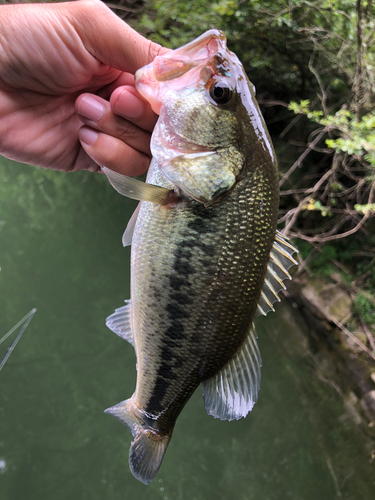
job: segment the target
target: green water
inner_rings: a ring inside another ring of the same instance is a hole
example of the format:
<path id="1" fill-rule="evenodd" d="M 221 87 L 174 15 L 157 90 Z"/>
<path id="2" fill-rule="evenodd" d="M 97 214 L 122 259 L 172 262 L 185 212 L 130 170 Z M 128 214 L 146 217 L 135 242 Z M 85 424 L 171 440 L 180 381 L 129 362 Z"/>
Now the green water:
<path id="1" fill-rule="evenodd" d="M 260 320 L 258 330 L 263 362 L 263 379 L 259 402 L 247 419 L 229 423 L 216 420 L 206 415 L 200 391 L 196 392 L 180 416 L 162 467 L 153 483 L 147 487 L 136 481 L 129 472 L 127 460 L 131 434 L 120 422 L 103 413 L 103 409 L 131 396 L 135 382 L 135 357 L 131 346 L 106 328 L 103 320 L 129 296 L 129 249 L 122 249 L 121 236 L 135 203 L 117 195 L 103 177 L 89 173 L 67 174 L 18 165 L 2 160 L 0 169 L 0 338 L 34 306 L 38 310 L 0 375 L 0 500 L 115 500 L 119 499 L 204 500 L 296 500 L 373 499 L 375 490 L 374 443 L 370 438 L 365 425 L 352 417 L 347 404 L 327 379 L 318 355 L 311 352 L 305 335 L 306 325 L 289 304 L 280 304 L 276 313 Z M 0 360 L 13 340 L 13 336 L 0 346 Z"/>

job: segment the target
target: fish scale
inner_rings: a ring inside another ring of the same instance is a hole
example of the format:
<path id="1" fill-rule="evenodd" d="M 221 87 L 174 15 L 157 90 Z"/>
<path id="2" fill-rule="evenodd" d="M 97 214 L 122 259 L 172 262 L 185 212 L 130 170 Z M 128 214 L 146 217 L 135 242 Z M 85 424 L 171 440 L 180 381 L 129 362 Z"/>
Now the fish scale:
<path id="1" fill-rule="evenodd" d="M 149 203 L 142 203 L 139 215 L 142 225 L 137 226 L 134 233 L 132 258 L 133 322 L 139 325 L 136 340 L 136 350 L 142 353 L 144 363 L 138 361 L 138 379 L 140 383 L 135 396 L 139 405 L 148 414 L 157 415 L 157 428 L 163 432 L 170 431 L 184 405 L 173 403 L 181 390 L 189 394 L 205 379 L 210 377 L 226 362 L 244 341 L 254 316 L 257 304 L 254 299 L 258 297 L 262 286 L 267 265 L 264 255 L 269 255 L 273 242 L 273 234 L 275 223 L 275 203 L 268 199 L 275 191 L 275 184 L 271 189 L 264 183 L 253 181 L 258 177 L 253 171 L 243 182 L 238 184 L 231 196 L 218 205 L 207 209 L 201 204 L 194 202 L 177 210 L 167 210 Z M 169 188 L 170 184 L 161 174 L 155 161 L 150 168 L 146 182 Z M 155 246 L 154 235 L 169 250 L 159 255 L 155 266 Z M 249 256 L 249 249 L 255 239 L 262 239 L 262 243 Z M 150 354 L 159 360 L 151 374 L 149 367 Z M 170 286 L 171 280 L 178 284 L 177 289 L 186 300 L 178 300 L 176 289 Z M 152 324 L 153 331 L 158 332 L 151 344 L 149 332 Z M 258 200 L 260 195 L 264 201 L 261 215 Z M 159 235 L 162 227 L 168 227 L 168 234 Z M 268 241 L 263 238 L 266 229 L 270 234 Z M 147 279 L 149 286 L 143 286 Z"/>
<path id="2" fill-rule="evenodd" d="M 136 74 L 136 88 L 160 114 L 151 142 L 153 157 L 145 184 L 103 168 L 110 182 L 123 195 L 140 200 L 139 207 L 129 222 L 122 241 L 132 245 L 131 262 L 131 300 L 107 319 L 107 326 L 134 345 L 137 358 L 137 385 L 132 397 L 107 410 L 128 426 L 134 436 L 129 455 L 130 468 L 135 477 L 147 485 L 153 480 L 160 466 L 178 416 L 197 387 L 201 384 L 207 412 L 217 418 L 232 420 L 245 417 L 258 399 L 261 359 L 253 323 L 256 316 L 271 311 L 286 278 L 290 278 L 288 268 L 296 263 L 292 256 L 294 249 L 276 230 L 278 211 L 278 178 L 275 154 L 249 82 L 237 57 L 227 50 L 224 34 L 212 29 L 190 44 L 160 57 Z"/>

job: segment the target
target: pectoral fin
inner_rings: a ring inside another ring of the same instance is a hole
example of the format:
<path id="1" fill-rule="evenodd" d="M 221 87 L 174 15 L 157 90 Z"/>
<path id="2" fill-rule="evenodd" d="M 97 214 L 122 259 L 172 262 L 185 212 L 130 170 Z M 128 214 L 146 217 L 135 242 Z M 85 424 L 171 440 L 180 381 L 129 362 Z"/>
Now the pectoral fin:
<path id="1" fill-rule="evenodd" d="M 102 166 L 102 170 L 106 175 L 111 184 L 118 193 L 129 198 L 141 201 L 146 201 L 161 205 L 167 205 L 176 198 L 174 191 L 171 191 L 165 188 L 145 183 L 134 178 L 122 175 L 112 170 Z"/>
<path id="2" fill-rule="evenodd" d="M 253 324 L 243 345 L 237 352 L 215 376 L 203 382 L 202 387 L 204 402 L 208 414 L 213 416 L 222 420 L 236 420 L 246 416 L 252 409 L 258 398 L 261 380 L 261 358 L 258 345 L 256 339 L 256 333 Z"/>

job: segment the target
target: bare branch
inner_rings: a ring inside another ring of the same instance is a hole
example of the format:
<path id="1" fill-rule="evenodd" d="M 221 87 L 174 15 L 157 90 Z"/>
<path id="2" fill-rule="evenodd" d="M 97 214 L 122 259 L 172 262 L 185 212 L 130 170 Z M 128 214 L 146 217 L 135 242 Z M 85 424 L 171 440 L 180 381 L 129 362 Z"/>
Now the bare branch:
<path id="1" fill-rule="evenodd" d="M 308 147 L 304 152 L 292 166 L 282 177 L 279 183 L 280 188 L 294 171 L 299 167 L 302 162 L 324 135 L 329 129 L 328 125 L 327 127 L 326 127 L 322 130 L 312 143 L 308 145 Z"/>

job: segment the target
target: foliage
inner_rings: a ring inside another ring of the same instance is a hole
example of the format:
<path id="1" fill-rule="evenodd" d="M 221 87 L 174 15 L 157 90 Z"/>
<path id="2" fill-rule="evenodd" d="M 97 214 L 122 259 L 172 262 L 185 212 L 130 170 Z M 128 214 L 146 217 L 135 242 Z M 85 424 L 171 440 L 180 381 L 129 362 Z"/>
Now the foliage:
<path id="1" fill-rule="evenodd" d="M 316 110 L 310 110 L 311 104 L 309 100 L 304 100 L 299 103 L 293 102 L 289 103 L 289 107 L 295 114 L 304 114 L 311 120 L 325 127 L 327 134 L 332 131 L 338 136 L 334 139 L 326 139 L 325 141 L 327 146 L 339 153 L 342 152 L 359 157 L 370 164 L 368 165 L 375 168 L 375 111 L 372 111 L 357 120 L 354 114 L 346 108 L 342 108 L 334 114 L 330 114 L 325 117 L 322 111 Z"/>
<path id="2" fill-rule="evenodd" d="M 355 304 L 356 309 L 365 322 L 370 325 L 375 325 L 375 305 L 366 295 L 362 294 L 357 294 Z"/>
<path id="3" fill-rule="evenodd" d="M 375 215 L 375 206 L 373 202 L 375 185 L 375 113 L 372 108 L 375 98 L 375 55 L 373 35 L 375 31 L 374 8 L 371 3 L 358 0 L 352 3 L 350 38 L 351 44 L 343 44 L 338 53 L 334 54 L 330 45 L 321 47 L 322 52 L 333 56 L 331 67 L 334 77 L 331 82 L 326 82 L 321 67 L 316 66 L 313 53 L 309 65 L 319 85 L 319 91 L 314 101 L 305 99 L 298 102 L 290 102 L 288 108 L 296 114 L 305 116 L 315 127 L 309 139 L 308 148 L 295 163 L 283 178 L 281 184 L 288 181 L 292 189 L 287 194 L 292 194 L 297 206 L 284 217 L 287 229 L 294 235 L 312 242 L 326 242 L 352 235 L 364 226 L 365 222 Z M 293 172 L 312 150 L 320 154 L 319 162 L 312 167 L 313 171 L 297 177 Z M 337 81 L 344 76 L 347 86 L 347 90 L 344 106 L 338 98 Z M 313 227 L 307 227 L 306 211 L 315 212 L 311 218 L 314 222 Z M 344 67 L 337 63 L 339 54 L 347 63 Z M 334 35 L 342 35 L 334 24 Z M 328 219 L 319 221 L 318 214 Z"/>
<path id="4" fill-rule="evenodd" d="M 322 110 L 311 110 L 311 104 L 309 100 L 304 100 L 299 103 L 291 102 L 289 107 L 294 113 L 306 115 L 308 119 L 320 125 L 325 137 L 325 143 L 328 147 L 327 155 L 332 155 L 335 161 L 332 162 L 331 170 L 325 170 L 325 182 L 320 184 L 319 189 L 314 189 L 315 196 L 319 196 L 318 200 L 311 198 L 308 203 L 302 204 L 301 210 L 313 210 L 320 211 L 323 217 L 328 216 L 334 219 L 334 223 L 350 214 L 357 213 L 367 217 L 374 215 L 375 211 L 375 206 L 372 202 L 375 161 L 375 112 L 373 111 L 357 119 L 354 113 L 343 107 L 334 114 L 324 115 Z M 348 177 L 353 178 L 356 174 L 358 180 L 350 186 L 348 196 Z M 337 210 L 341 208 L 340 215 L 335 216 L 331 208 Z M 360 220 L 357 224 L 362 224 Z M 319 239 L 323 239 L 320 234 Z"/>
<path id="5" fill-rule="evenodd" d="M 223 0 L 215 2 L 209 2 L 205 0 L 183 2 L 179 0 L 148 0 L 145 4 L 144 12 L 139 21 L 131 24 L 155 41 L 169 47 L 175 47 L 187 42 L 208 29 L 215 28 L 223 30 L 228 38 L 229 47 L 239 55 L 250 78 L 258 87 L 279 96 L 295 96 L 304 93 L 310 95 L 318 87 L 314 76 L 308 67 L 309 57 L 314 53 L 325 73 L 325 79 L 331 80 L 330 68 L 333 62 L 320 49 L 322 44 L 332 47 L 331 52 L 338 52 L 343 43 L 343 39 L 348 40 L 352 34 L 351 10 L 355 1 L 322 0 L 311 2 L 298 0 L 288 1 L 283 0 L 269 1 L 252 0 L 242 1 Z M 345 76 L 337 77 L 336 87 L 344 90 L 346 83 Z M 331 32 L 333 23 L 339 29 L 340 35 Z M 335 65 L 341 65 L 338 60 Z"/>

